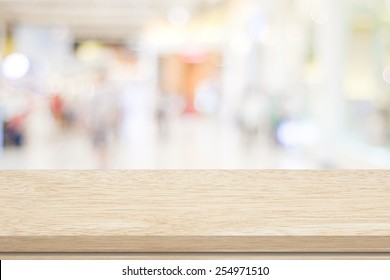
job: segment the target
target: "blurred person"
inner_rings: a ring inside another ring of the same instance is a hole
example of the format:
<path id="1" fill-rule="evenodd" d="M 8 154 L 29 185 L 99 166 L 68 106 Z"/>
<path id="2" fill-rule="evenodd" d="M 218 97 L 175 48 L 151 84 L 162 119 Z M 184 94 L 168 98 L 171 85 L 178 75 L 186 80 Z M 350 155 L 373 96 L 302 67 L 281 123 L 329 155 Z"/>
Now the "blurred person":
<path id="1" fill-rule="evenodd" d="M 68 101 L 64 103 L 62 115 L 62 119 L 63 127 L 69 129 L 73 127 L 76 121 L 76 114 L 73 102 L 70 100 L 66 100 Z"/>
<path id="2" fill-rule="evenodd" d="M 62 126 L 63 118 L 64 101 L 62 97 L 59 93 L 54 93 L 50 100 L 50 106 L 51 112 L 55 121 Z"/>
<path id="3" fill-rule="evenodd" d="M 3 125 L 4 129 L 4 146 L 10 146 L 21 147 L 25 144 L 26 134 L 26 123 L 32 112 L 34 108 L 34 103 L 32 99 L 26 99 L 23 105 L 15 111 L 6 117 Z"/>
<path id="4" fill-rule="evenodd" d="M 210 115 L 217 115 L 221 99 L 221 95 L 220 84 L 216 78 L 211 78 L 203 81 L 199 84 L 196 90 L 195 97 L 195 108 L 198 112 Z"/>
<path id="5" fill-rule="evenodd" d="M 167 94 L 160 94 L 158 97 L 156 109 L 156 119 L 159 139 L 164 140 L 168 137 L 169 130 L 169 126 L 168 121 L 169 123 L 168 116 L 169 102 L 169 98 Z"/>
<path id="6" fill-rule="evenodd" d="M 95 94 L 91 101 L 88 116 L 88 129 L 91 141 L 99 159 L 99 166 L 103 168 L 107 167 L 108 161 L 108 155 L 110 142 L 114 137 L 118 135 L 118 132 L 121 121 L 122 111 L 116 89 L 108 82 L 107 71 L 100 71 L 97 77 Z"/>
<path id="7" fill-rule="evenodd" d="M 178 94 L 163 92 L 158 95 L 155 111 L 156 120 L 159 139 L 163 141 L 168 139 L 170 135 L 171 127 L 171 123 L 176 119 L 183 114 L 185 110 L 187 105 L 183 96 Z"/>
<path id="8" fill-rule="evenodd" d="M 14 146 L 19 147 L 23 146 L 25 138 L 24 128 L 25 126 L 26 114 L 22 113 L 23 114 L 18 114 L 14 116 L 8 121 L 5 123 L 4 128 L 4 145 L 7 146 Z"/>
<path id="9" fill-rule="evenodd" d="M 50 106 L 51 112 L 56 123 L 63 129 L 69 129 L 73 127 L 76 121 L 76 110 L 75 106 L 74 101 L 69 99 L 65 99 L 60 93 L 56 93 L 51 97 L 50 102 Z"/>
<path id="10" fill-rule="evenodd" d="M 257 91 L 253 89 L 248 89 L 244 94 L 239 105 L 237 116 L 239 129 L 243 137 L 244 141 L 246 147 L 251 148 L 255 144 L 260 132 L 262 132 L 266 138 L 270 136 L 269 127 L 269 119 L 267 105 L 267 99 Z"/>

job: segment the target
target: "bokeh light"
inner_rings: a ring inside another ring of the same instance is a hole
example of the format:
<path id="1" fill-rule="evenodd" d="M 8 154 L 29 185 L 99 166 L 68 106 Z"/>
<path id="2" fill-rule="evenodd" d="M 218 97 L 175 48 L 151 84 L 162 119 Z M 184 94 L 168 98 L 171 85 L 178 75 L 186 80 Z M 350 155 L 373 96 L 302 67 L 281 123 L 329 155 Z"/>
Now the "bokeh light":
<path id="1" fill-rule="evenodd" d="M 23 78 L 28 72 L 30 67 L 30 63 L 29 60 L 26 55 L 25 55 L 21 53 L 13 53 L 4 58 L 3 62 L 2 63 L 2 73 L 4 77 L 10 80 L 17 80 Z"/>

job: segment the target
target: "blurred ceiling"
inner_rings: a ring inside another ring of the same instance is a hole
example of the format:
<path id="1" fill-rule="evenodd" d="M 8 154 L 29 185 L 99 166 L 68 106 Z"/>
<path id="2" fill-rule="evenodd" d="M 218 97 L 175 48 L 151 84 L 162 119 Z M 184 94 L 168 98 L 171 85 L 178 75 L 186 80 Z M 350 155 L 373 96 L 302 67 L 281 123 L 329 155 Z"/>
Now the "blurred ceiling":
<path id="1" fill-rule="evenodd" d="M 113 0 L 0 0 L 0 24 L 4 24 L 9 27 L 18 24 L 28 24 L 58 26 L 68 26 L 77 39 L 88 39 L 125 40 L 129 38 L 135 37 L 144 24 L 148 21 L 159 16 L 165 16 L 171 7 L 182 7 L 187 8 L 189 12 L 193 14 L 201 10 L 222 2 L 221 0 Z"/>

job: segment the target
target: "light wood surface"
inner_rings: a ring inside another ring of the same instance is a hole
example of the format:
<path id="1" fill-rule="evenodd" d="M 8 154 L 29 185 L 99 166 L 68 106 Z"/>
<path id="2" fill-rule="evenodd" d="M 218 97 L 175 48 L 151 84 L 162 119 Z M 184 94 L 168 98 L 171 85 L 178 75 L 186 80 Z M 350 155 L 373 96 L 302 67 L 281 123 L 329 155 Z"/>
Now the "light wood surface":
<path id="1" fill-rule="evenodd" d="M 0 259 L 3 260 L 390 260 L 390 253 L 0 253 Z"/>
<path id="2" fill-rule="evenodd" d="M 188 170 L 139 170 L 127 171 L 123 170 L 27 171 L 11 171 L 1 170 L 0 178 L 0 253 L 197 253 L 233 252 L 248 253 L 275 253 L 279 252 L 332 253 L 342 252 L 353 253 L 390 253 L 390 171 L 352 170 L 324 171 Z"/>

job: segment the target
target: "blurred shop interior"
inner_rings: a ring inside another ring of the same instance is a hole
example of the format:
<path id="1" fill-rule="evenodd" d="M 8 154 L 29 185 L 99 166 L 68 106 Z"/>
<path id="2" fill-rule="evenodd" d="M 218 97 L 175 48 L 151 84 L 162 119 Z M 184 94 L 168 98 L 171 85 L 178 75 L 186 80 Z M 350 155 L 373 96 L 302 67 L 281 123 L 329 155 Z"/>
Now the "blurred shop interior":
<path id="1" fill-rule="evenodd" d="M 57 168 L 276 168 L 281 169 L 390 168 L 390 0 L 382 0 L 82 0 L 0 0 L 0 169 Z"/>

